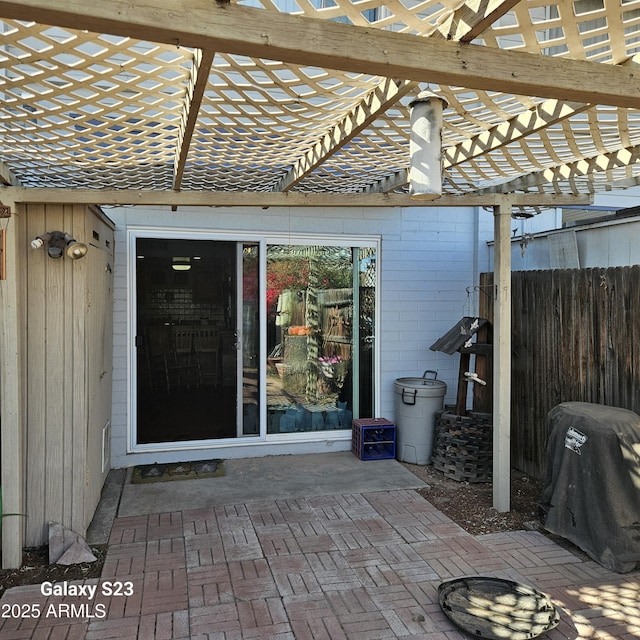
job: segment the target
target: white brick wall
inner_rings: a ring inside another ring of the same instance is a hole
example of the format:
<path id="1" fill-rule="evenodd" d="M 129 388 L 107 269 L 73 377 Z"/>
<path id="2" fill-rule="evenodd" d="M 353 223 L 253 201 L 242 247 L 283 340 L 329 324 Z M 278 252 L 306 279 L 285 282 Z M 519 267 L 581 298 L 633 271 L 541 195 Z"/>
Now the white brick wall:
<path id="1" fill-rule="evenodd" d="M 477 231 L 474 219 L 477 213 L 474 209 L 411 208 L 402 211 L 393 230 L 383 236 L 381 264 L 382 272 L 381 382 L 381 415 L 392 416 L 394 409 L 394 382 L 396 378 L 421 376 L 426 369 L 438 370 L 438 378 L 444 380 L 448 387 L 446 401 L 451 403 L 455 397 L 458 369 L 458 357 L 430 351 L 429 347 L 458 320 L 472 311 L 465 289 L 474 285 L 474 272 L 476 265 Z"/>
<path id="2" fill-rule="evenodd" d="M 334 236 L 380 236 L 382 241 L 378 264 L 381 269 L 380 384 L 380 415 L 393 420 L 394 404 L 394 380 L 399 377 L 420 376 L 426 369 L 435 369 L 448 386 L 446 401 L 452 403 L 456 392 L 458 357 L 430 351 L 429 346 L 463 316 L 475 313 L 476 292 L 470 300 L 465 289 L 476 284 L 479 267 L 486 261 L 486 243 L 478 245 L 478 235 L 492 225 L 492 215 L 475 209 L 426 208 L 318 209 L 180 208 L 177 213 L 165 208 L 152 209 L 139 207 L 106 209 L 105 213 L 116 223 L 116 252 L 114 272 L 115 304 L 114 331 L 114 374 L 112 466 L 119 467 L 171 458 L 169 454 L 143 454 L 127 455 L 127 264 L 126 227 L 130 225 L 223 231 L 230 230 L 253 232 L 324 234 Z M 222 455 L 233 456 L 275 453 L 262 447 L 244 447 L 226 450 Z M 281 447 L 283 453 L 325 450 L 307 441 L 297 446 Z M 193 451 L 180 454 L 181 459 L 206 457 L 212 452 Z M 348 442 L 340 444 L 323 442 L 322 447 L 330 446 L 347 448 Z"/>

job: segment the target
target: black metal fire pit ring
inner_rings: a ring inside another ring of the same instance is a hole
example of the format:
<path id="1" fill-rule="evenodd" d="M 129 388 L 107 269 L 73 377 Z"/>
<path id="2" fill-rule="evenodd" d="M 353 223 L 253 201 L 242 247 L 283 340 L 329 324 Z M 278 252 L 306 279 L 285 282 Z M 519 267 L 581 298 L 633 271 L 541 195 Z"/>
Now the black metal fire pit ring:
<path id="1" fill-rule="evenodd" d="M 501 578 L 476 576 L 459 578 L 442 583 L 438 589 L 439 604 L 447 617 L 462 630 L 474 637 L 486 640 L 529 640 L 549 631 L 557 626 L 560 619 L 558 611 L 548 596 L 531 587 Z"/>

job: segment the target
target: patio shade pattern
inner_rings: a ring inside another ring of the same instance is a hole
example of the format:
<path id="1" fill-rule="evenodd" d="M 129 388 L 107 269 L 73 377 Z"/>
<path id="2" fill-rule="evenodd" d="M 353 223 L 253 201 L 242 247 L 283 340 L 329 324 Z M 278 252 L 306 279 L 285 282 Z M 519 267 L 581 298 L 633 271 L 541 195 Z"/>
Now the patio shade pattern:
<path id="1" fill-rule="evenodd" d="M 640 113 L 640 0 L 242 0 L 236 2 L 148 0 L 132 5 L 116 0 L 94 3 L 48 0 L 0 1 L 0 184 L 71 189 L 112 189 L 334 193 L 406 193 L 409 157 L 409 103 L 425 88 L 446 99 L 443 134 L 443 194 L 471 196 L 492 193 L 588 194 L 640 184 Z M 401 75 L 400 54 L 428 41 L 442 57 L 432 61 L 419 50 L 422 68 Z M 457 58 L 461 73 L 451 73 L 449 58 Z M 290 43 L 278 41 L 275 28 L 290 36 Z M 389 75 L 379 73 L 388 54 Z M 371 55 L 370 73 L 364 72 L 367 55 Z M 515 90 L 527 86 L 533 90 L 524 95 Z"/>

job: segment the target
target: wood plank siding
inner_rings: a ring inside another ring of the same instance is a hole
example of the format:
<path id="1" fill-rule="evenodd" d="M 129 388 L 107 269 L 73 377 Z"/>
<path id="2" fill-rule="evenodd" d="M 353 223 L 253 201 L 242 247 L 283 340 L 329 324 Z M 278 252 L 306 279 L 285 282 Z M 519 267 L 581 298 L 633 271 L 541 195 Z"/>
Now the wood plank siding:
<path id="1" fill-rule="evenodd" d="M 537 477 L 542 477 L 545 467 L 545 450 L 548 437 L 547 414 L 558 403 L 570 401 L 590 402 L 625 408 L 640 413 L 640 324 L 637 319 L 640 308 L 640 265 L 626 267 L 512 272 L 512 344 L 511 449 L 513 466 Z M 491 319 L 493 299 L 489 296 L 480 296 L 485 306 L 480 313 Z M 493 284 L 493 273 L 481 274 L 480 286 L 485 290 Z"/>
<path id="2" fill-rule="evenodd" d="M 21 255 L 21 306 L 25 332 L 21 350 L 25 393 L 25 443 L 26 547 L 46 543 L 48 521 L 60 522 L 83 536 L 93 515 L 108 468 L 102 465 L 102 428 L 109 422 L 111 399 L 112 273 L 113 251 L 113 227 L 98 212 L 84 205 L 27 204 L 20 217 L 22 245 L 27 248 Z M 68 232 L 77 240 L 90 246 L 87 255 L 79 260 L 48 258 L 46 247 L 32 250 L 28 244 L 35 237 L 54 230 Z"/>

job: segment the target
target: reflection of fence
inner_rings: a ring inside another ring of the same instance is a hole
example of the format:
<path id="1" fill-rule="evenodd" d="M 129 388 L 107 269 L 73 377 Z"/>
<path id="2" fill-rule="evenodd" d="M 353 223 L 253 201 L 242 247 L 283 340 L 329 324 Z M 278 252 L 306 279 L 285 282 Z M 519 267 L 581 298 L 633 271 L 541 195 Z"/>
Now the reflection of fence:
<path id="1" fill-rule="evenodd" d="M 360 318 L 359 322 L 360 348 L 362 349 L 370 348 L 373 346 L 375 323 L 375 289 L 372 287 L 360 287 L 360 294 L 359 312 Z"/>
<path id="2" fill-rule="evenodd" d="M 351 361 L 353 311 L 352 289 L 334 289 L 332 290 L 322 290 L 318 292 L 318 302 L 320 309 L 320 321 L 322 341 L 322 357 L 338 356 L 342 361 Z"/>
<path id="3" fill-rule="evenodd" d="M 637 318 L 640 307 L 640 266 L 627 267 L 513 272 L 512 277 L 512 350 L 511 436 L 513 464 L 516 468 L 542 478 L 548 436 L 547 414 L 557 404 L 567 401 L 591 402 L 624 408 L 640 413 L 640 366 L 640 323 Z M 492 319 L 493 298 L 481 292 L 481 315 Z M 493 274 L 481 274 L 480 291 L 491 291 Z"/>
<path id="4" fill-rule="evenodd" d="M 288 335 L 284 335 L 284 365 L 281 369 L 284 378 L 285 390 L 298 395 L 304 394 L 310 399 L 318 399 L 340 389 L 345 378 L 344 372 L 350 367 L 352 352 L 353 298 L 352 289 L 320 289 L 312 296 L 298 295 L 291 309 L 291 318 L 305 318 L 305 326 L 294 326 L 287 329 Z M 330 359 L 336 361 L 330 363 L 332 372 L 336 370 L 335 375 L 327 375 L 327 368 L 322 365 Z"/>

